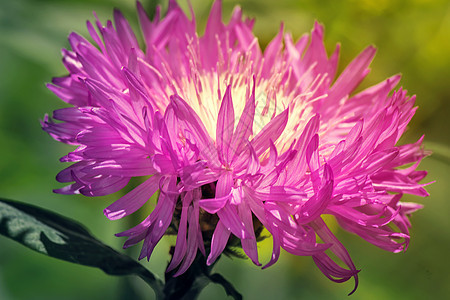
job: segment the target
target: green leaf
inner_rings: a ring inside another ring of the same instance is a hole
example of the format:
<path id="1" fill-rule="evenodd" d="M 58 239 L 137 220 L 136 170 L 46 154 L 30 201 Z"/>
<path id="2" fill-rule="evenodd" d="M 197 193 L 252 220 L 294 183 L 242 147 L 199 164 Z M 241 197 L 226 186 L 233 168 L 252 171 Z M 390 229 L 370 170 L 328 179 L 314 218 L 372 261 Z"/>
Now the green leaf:
<path id="1" fill-rule="evenodd" d="M 116 251 L 93 237 L 85 227 L 73 220 L 47 210 L 28 204 L 0 198 L 0 234 L 10 238 L 36 251 L 49 256 L 74 263 L 98 268 L 111 275 L 138 275 L 152 287 L 157 299 L 196 299 L 202 290 L 211 282 L 219 284 L 223 286 L 227 294 L 237 300 L 242 299 L 242 297 L 227 280 L 217 273 L 211 275 L 212 265 L 207 267 L 204 255 L 199 253 L 190 268 L 183 274 L 177 277 L 173 277 L 176 270 L 166 273 L 165 284 L 148 270 L 139 263 L 131 258 Z"/>
<path id="2" fill-rule="evenodd" d="M 75 221 L 52 212 L 35 206 L 15 201 L 0 199 L 0 234 L 10 238 L 36 251 L 49 256 L 74 263 L 98 268 L 111 275 L 136 275 L 140 277 L 152 287 L 158 299 L 163 299 L 163 283 L 139 263 L 131 258 L 116 251 L 95 238 L 80 224 Z"/>

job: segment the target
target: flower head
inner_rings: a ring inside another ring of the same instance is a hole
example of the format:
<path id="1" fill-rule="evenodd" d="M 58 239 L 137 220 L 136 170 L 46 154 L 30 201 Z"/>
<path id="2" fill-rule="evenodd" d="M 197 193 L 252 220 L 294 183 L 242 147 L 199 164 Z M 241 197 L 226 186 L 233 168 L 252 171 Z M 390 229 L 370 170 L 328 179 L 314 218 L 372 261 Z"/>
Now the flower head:
<path id="1" fill-rule="evenodd" d="M 121 190 L 133 177 L 151 176 L 130 192 L 106 208 L 104 213 L 111 220 L 120 219 L 138 210 L 159 190 L 159 198 L 153 212 L 137 226 L 116 235 L 128 237 L 125 247 L 144 241 L 140 258 L 150 257 L 155 246 L 172 224 L 177 230 L 177 240 L 168 270 L 178 268 L 176 275 L 186 272 L 199 250 L 207 257 L 207 263 L 211 265 L 232 241 L 239 241 L 245 254 L 257 265 L 261 265 L 258 257 L 257 239 L 263 227 L 273 236 L 273 255 L 264 268 L 276 262 L 282 248 L 295 255 L 312 256 L 320 270 L 333 281 L 341 282 L 357 276 L 357 271 L 347 251 L 326 225 L 321 215 L 333 215 L 342 228 L 385 250 L 396 252 L 406 249 L 409 241 L 408 215 L 421 207 L 417 204 L 400 202 L 403 194 L 428 195 L 420 181 L 427 173 L 415 169 L 426 153 L 421 148 L 422 138 L 414 144 L 396 145 L 415 112 L 414 97 L 409 97 L 403 89 L 393 91 L 401 76 L 394 76 L 357 94 L 351 94 L 368 73 L 376 49 L 370 46 L 364 50 L 336 77 L 339 47 L 328 57 L 324 47 L 322 26 L 316 22 L 310 35 L 306 34 L 294 43 L 290 34 L 284 34 L 283 27 L 263 52 L 252 32 L 253 21 L 242 17 L 240 9 L 236 7 L 228 24 L 221 22 L 221 0 L 213 4 L 204 35 L 197 36 L 194 13 L 190 20 L 175 2 L 171 0 L 167 16 L 160 18 L 159 9 L 153 21 L 149 20 L 139 2 L 138 13 L 146 48 L 141 48 L 130 26 L 119 11 L 114 11 L 114 22 L 87 24 L 94 45 L 75 33 L 69 35 L 71 50 L 63 49 L 63 63 L 69 72 L 68 76 L 54 79 L 47 87 L 72 107 L 55 110 L 52 119 L 46 116 L 42 123 L 44 130 L 57 140 L 79 147 L 60 160 L 75 163 L 58 174 L 57 181 L 71 183 L 55 192 L 66 194 L 80 193 L 87 196 L 101 196 Z M 347 266 L 343 268 L 329 256 L 330 251 Z"/>

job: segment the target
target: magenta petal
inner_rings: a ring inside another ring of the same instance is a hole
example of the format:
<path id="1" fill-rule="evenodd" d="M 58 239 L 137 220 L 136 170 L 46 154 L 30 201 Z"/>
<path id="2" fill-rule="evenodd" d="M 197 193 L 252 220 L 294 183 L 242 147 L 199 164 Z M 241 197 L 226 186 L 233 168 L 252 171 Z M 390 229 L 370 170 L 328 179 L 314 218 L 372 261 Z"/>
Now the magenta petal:
<path id="1" fill-rule="evenodd" d="M 297 142 L 294 147 L 295 150 L 297 150 L 297 154 L 291 162 L 288 164 L 297 169 L 297 173 L 301 176 L 306 170 L 307 165 L 304 161 L 308 161 L 309 159 L 305 157 L 307 147 L 315 134 L 318 132 L 320 123 L 320 116 L 316 114 L 309 120 L 300 136 L 299 140 Z M 293 180 L 297 178 L 292 178 L 291 182 L 296 182 Z"/>
<path id="2" fill-rule="evenodd" d="M 372 60 L 375 55 L 376 50 L 373 46 L 369 46 L 354 59 L 347 67 L 338 78 L 332 87 L 330 91 L 330 99 L 334 99 L 334 101 L 338 101 L 345 95 L 349 94 L 360 82 L 368 73 L 368 67 Z"/>
<path id="3" fill-rule="evenodd" d="M 236 207 L 233 205 L 227 205 L 217 212 L 217 214 L 222 224 L 236 236 L 241 239 L 246 239 L 251 237 L 245 227 L 245 225 L 239 216 Z"/>
<path id="4" fill-rule="evenodd" d="M 167 267 L 166 272 L 169 272 L 178 266 L 181 262 L 186 253 L 187 246 L 186 243 L 187 221 L 188 217 L 188 211 L 190 203 L 192 199 L 192 192 L 188 192 L 183 199 L 183 204 L 181 213 L 181 217 L 178 230 L 176 243 L 174 252 L 170 263 Z"/>
<path id="5" fill-rule="evenodd" d="M 203 124 L 197 115 L 187 103 L 177 95 L 171 96 L 171 102 L 176 115 L 180 120 L 184 121 L 191 134 L 196 138 L 194 142 L 198 143 L 198 147 L 201 151 L 201 154 L 208 158 L 209 161 L 217 162 L 218 158 L 217 151 L 212 140 L 208 134 Z"/>
<path id="6" fill-rule="evenodd" d="M 310 44 L 307 50 L 304 55 L 303 60 L 304 65 L 309 66 L 314 66 L 314 74 L 322 74 L 326 72 L 326 67 L 328 63 L 327 53 L 324 46 L 323 39 L 324 30 L 323 26 L 316 21 L 313 29 L 311 33 L 311 39 Z"/>
<path id="7" fill-rule="evenodd" d="M 203 255 L 206 256 L 205 246 L 199 221 L 200 210 L 198 200 L 201 196 L 201 192 L 198 188 L 197 193 L 194 193 L 194 200 L 193 202 L 194 210 L 190 217 L 191 219 L 190 224 L 194 224 L 196 228 L 197 242 L 197 244 L 198 248 Z"/>
<path id="8" fill-rule="evenodd" d="M 187 245 L 186 256 L 181 265 L 179 269 L 174 276 L 178 276 L 184 273 L 191 265 L 195 259 L 198 251 L 198 239 L 197 241 L 198 235 L 199 224 L 198 217 L 198 212 L 194 213 L 191 211 L 189 219 L 189 227 L 188 240 Z"/>
<path id="9" fill-rule="evenodd" d="M 123 157 L 110 160 L 106 160 L 94 166 L 85 168 L 85 170 L 94 176 L 102 174 L 127 177 L 140 176 L 145 176 L 150 175 L 154 173 L 153 164 L 149 159 L 138 159 L 126 158 Z"/>
<path id="10" fill-rule="evenodd" d="M 276 141 L 283 131 L 287 123 L 289 114 L 288 108 L 278 115 L 267 124 L 263 128 L 252 140 L 251 143 L 256 152 L 258 156 L 262 154 L 267 149 L 269 149 L 270 141 Z"/>
<path id="11" fill-rule="evenodd" d="M 351 294 L 355 291 L 358 285 L 358 271 L 354 265 L 353 261 L 352 261 L 348 252 L 345 248 L 339 241 L 331 232 L 321 218 L 318 218 L 312 225 L 316 232 L 323 241 L 333 245 L 329 249 L 351 269 L 340 275 L 336 274 L 329 274 L 336 277 L 341 277 L 345 281 L 354 276 L 355 281 L 355 285 L 354 289 L 349 293 Z M 328 277 L 327 273 L 323 273 Z M 316 264 L 317 262 L 315 258 Z"/>
<path id="12" fill-rule="evenodd" d="M 153 222 L 152 222 L 147 235 L 144 241 L 143 248 L 141 252 L 140 259 L 146 257 L 149 259 L 154 248 L 166 231 L 172 221 L 172 217 L 174 212 L 175 206 L 178 196 L 176 193 L 171 192 L 166 194 L 162 193 L 158 201 L 159 206 L 159 210 L 155 209 L 152 213 L 154 216 Z M 176 179 L 177 178 L 173 177 L 168 180 L 168 191 L 173 191 L 176 186 Z"/>
<path id="13" fill-rule="evenodd" d="M 218 38 L 223 36 L 226 31 L 224 24 L 222 22 L 222 6 L 220 1 L 215 1 L 212 6 L 205 30 L 205 33 L 201 40 L 201 49 L 205 51 L 204 55 L 202 55 L 202 60 L 204 64 L 206 69 L 214 68 L 217 61 L 218 56 L 221 50 L 218 46 Z"/>
<path id="14" fill-rule="evenodd" d="M 62 188 L 56 189 L 53 190 L 54 193 L 66 195 L 80 194 L 80 190 L 83 186 L 82 184 L 78 183 L 73 183 L 73 184 L 66 186 Z"/>
<path id="15" fill-rule="evenodd" d="M 330 203 L 333 191 L 333 176 L 331 168 L 327 165 L 325 165 L 324 170 L 325 183 L 318 193 L 309 199 L 300 209 L 298 214 L 299 215 L 295 217 L 299 224 L 307 224 L 319 218 L 324 211 Z"/>
<path id="16" fill-rule="evenodd" d="M 242 248 L 255 265 L 261 266 L 258 259 L 258 252 L 256 238 L 254 232 L 253 222 L 252 217 L 252 213 L 249 207 L 248 207 L 245 202 L 237 206 L 240 219 L 242 220 L 246 229 L 250 236 L 245 239 L 241 239 Z"/>
<path id="17" fill-rule="evenodd" d="M 129 177 L 113 176 L 101 176 L 90 182 L 90 184 L 86 184 L 78 191 L 83 195 L 91 197 L 96 196 L 102 196 L 106 195 L 111 194 L 120 190 L 125 187 L 128 183 L 130 179 Z M 85 180 L 85 178 L 82 179 Z"/>
<path id="18" fill-rule="evenodd" d="M 82 82 L 75 80 L 70 77 L 66 77 L 64 78 L 57 78 L 52 81 L 53 84 L 48 84 L 46 85 L 48 89 L 61 99 L 66 102 L 73 105 L 82 106 L 89 105 L 89 94 L 87 89 Z"/>
<path id="19" fill-rule="evenodd" d="M 181 180 L 184 184 L 187 189 L 192 189 L 217 181 L 218 177 L 217 173 L 212 171 L 205 166 L 204 162 L 196 162 L 195 164 L 189 165 L 184 167 L 180 169 L 179 174 Z"/>
<path id="20" fill-rule="evenodd" d="M 270 261 L 265 265 L 264 264 L 263 269 L 267 268 L 271 266 L 278 261 L 280 254 L 280 237 L 278 231 L 278 230 L 276 227 L 272 230 L 270 230 L 273 240 L 273 249 Z"/>
<path id="21" fill-rule="evenodd" d="M 105 52 L 106 54 L 106 48 L 105 50 L 104 45 L 100 37 L 97 33 L 94 27 L 90 21 L 87 21 L 86 23 L 88 31 L 92 38 L 100 48 L 104 54 Z"/>
<path id="22" fill-rule="evenodd" d="M 199 203 L 200 207 L 206 211 L 211 214 L 214 214 L 221 209 L 228 203 L 231 196 L 231 192 L 229 195 L 219 198 L 200 199 Z"/>
<path id="23" fill-rule="evenodd" d="M 255 151 L 250 143 L 248 143 L 248 147 L 250 151 L 251 155 L 249 161 L 248 159 L 247 173 L 253 175 L 257 174 L 259 172 L 260 168 L 260 164 L 259 159 Z"/>
<path id="24" fill-rule="evenodd" d="M 262 77 L 267 78 L 271 78 L 269 77 L 272 76 L 271 70 L 272 72 L 272 68 L 276 67 L 276 64 L 279 56 L 282 49 L 283 31 L 283 24 L 281 24 L 280 29 L 278 34 L 267 46 L 264 52 L 264 64 L 262 70 Z"/>
<path id="25" fill-rule="evenodd" d="M 396 148 L 390 148 L 392 149 L 383 150 L 385 151 L 376 152 L 369 156 L 363 164 L 361 168 L 364 169 L 364 173 L 369 174 L 370 174 L 374 173 L 382 168 L 389 163 L 398 156 L 399 152 L 400 151 Z"/>
<path id="26" fill-rule="evenodd" d="M 151 177 L 127 194 L 109 206 L 104 210 L 104 214 L 111 220 L 114 220 L 122 218 L 134 212 L 144 205 L 153 194 L 158 190 L 160 177 L 155 175 Z"/>
<path id="27" fill-rule="evenodd" d="M 72 123 L 56 123 L 50 118 L 46 115 L 41 123 L 43 129 L 55 139 L 61 142 L 68 144 L 77 144 L 76 137 L 84 128 L 81 127 Z"/>
<path id="28" fill-rule="evenodd" d="M 292 187 L 288 186 L 279 186 L 273 185 L 268 187 L 255 192 L 255 193 L 261 201 L 287 202 L 291 201 L 294 202 L 298 202 L 303 200 L 306 198 L 307 194 L 302 191 Z"/>
<path id="29" fill-rule="evenodd" d="M 144 38 L 147 44 L 151 44 L 151 37 L 153 24 L 152 23 L 147 16 L 147 15 L 141 3 L 142 2 L 137 1 L 136 3 L 137 7 L 139 22 L 141 26 Z M 159 16 L 155 16 L 155 23 L 159 21 Z M 159 9 L 156 10 L 159 12 Z"/>
<path id="30" fill-rule="evenodd" d="M 221 209 L 216 212 L 222 224 L 235 235 L 241 238 L 246 238 L 248 234 L 243 223 L 239 217 L 236 209 L 234 205 L 224 205 Z M 216 188 L 216 197 L 223 197 L 228 195 L 232 196 L 232 187 L 233 181 L 232 176 L 230 172 L 226 172 L 223 176 L 219 178 Z M 200 202 L 201 205 L 201 199 Z"/>
<path id="31" fill-rule="evenodd" d="M 121 42 L 124 47 L 127 47 L 126 51 L 132 48 L 137 49 L 139 49 L 139 45 L 135 36 L 129 24 L 122 14 L 119 10 L 115 9 L 114 12 L 114 21 L 115 23 L 118 36 L 120 38 Z"/>
<path id="32" fill-rule="evenodd" d="M 356 272 L 344 268 L 340 266 L 330 258 L 327 254 L 323 253 L 319 253 L 312 256 L 314 261 L 318 267 L 326 277 L 335 282 L 340 283 L 347 281 L 352 277 L 355 276 L 357 277 Z M 350 295 L 356 290 L 357 284 L 357 279 L 355 279 L 355 288 L 348 294 Z"/>
<path id="33" fill-rule="evenodd" d="M 205 31 L 205 36 L 206 36 L 210 35 L 213 39 L 216 34 L 222 33 L 223 29 L 224 29 L 224 25 L 221 20 L 222 20 L 222 5 L 221 1 L 215 1 L 212 6 L 209 16 Z"/>
<path id="34" fill-rule="evenodd" d="M 216 198 L 226 197 L 227 196 L 231 194 L 231 190 L 233 186 L 233 180 L 232 173 L 227 171 L 220 177 L 219 178 L 216 187 Z"/>
<path id="35" fill-rule="evenodd" d="M 218 149 L 219 154 L 224 162 L 228 162 L 228 151 L 231 145 L 231 139 L 233 135 L 234 127 L 234 115 L 233 102 L 231 96 L 231 86 L 228 86 L 222 101 L 219 111 L 217 124 L 216 131 L 216 141 Z"/>
<path id="36" fill-rule="evenodd" d="M 215 198 L 207 199 L 201 199 L 199 202 L 201 208 L 212 214 L 215 213 L 221 209 L 228 203 L 230 198 L 232 194 L 232 188 L 233 180 L 231 172 L 225 172 L 217 181 Z"/>
<path id="37" fill-rule="evenodd" d="M 230 234 L 230 230 L 228 230 L 223 224 L 220 220 L 217 224 L 215 229 L 213 235 L 211 243 L 211 251 L 207 259 L 207 264 L 208 266 L 214 263 L 215 261 L 218 257 L 223 251 L 224 250 L 229 238 Z"/>
<path id="38" fill-rule="evenodd" d="M 242 152 L 250 136 L 253 132 L 252 128 L 254 119 L 255 111 L 255 82 L 253 82 L 253 89 L 251 94 L 245 105 L 232 139 L 230 152 L 229 158 L 235 159 L 235 154 L 238 155 Z"/>

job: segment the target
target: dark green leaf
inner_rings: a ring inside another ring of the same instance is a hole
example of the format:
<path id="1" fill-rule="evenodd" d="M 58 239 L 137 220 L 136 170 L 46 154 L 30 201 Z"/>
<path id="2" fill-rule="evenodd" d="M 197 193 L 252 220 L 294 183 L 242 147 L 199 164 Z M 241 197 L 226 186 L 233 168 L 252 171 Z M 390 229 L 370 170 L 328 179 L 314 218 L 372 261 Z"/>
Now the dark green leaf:
<path id="1" fill-rule="evenodd" d="M 98 268 L 111 275 L 137 275 L 147 282 L 154 290 L 157 297 L 163 299 L 162 289 L 163 283 L 158 279 L 149 271 L 136 261 L 125 255 L 119 253 L 101 242 L 94 237 L 80 224 L 72 220 L 47 210 L 27 204 L 9 200 L 0 199 L 0 233 L 36 251 L 49 256 L 71 262 L 79 264 Z"/>
<path id="2" fill-rule="evenodd" d="M 148 270 L 140 264 L 126 255 L 120 254 L 91 235 L 87 229 L 77 222 L 47 210 L 31 205 L 15 201 L 0 199 L 0 233 L 40 253 L 63 260 L 79 264 L 98 268 L 111 275 L 138 275 L 152 287 L 158 299 L 196 299 L 202 290 L 212 281 L 223 286 L 227 294 L 237 300 L 243 298 L 232 285 L 219 274 L 211 274 L 212 266 L 207 266 L 204 256 L 199 253 L 190 268 L 183 274 L 177 277 L 173 277 L 175 270 L 166 274 L 166 281 L 165 285 Z"/>

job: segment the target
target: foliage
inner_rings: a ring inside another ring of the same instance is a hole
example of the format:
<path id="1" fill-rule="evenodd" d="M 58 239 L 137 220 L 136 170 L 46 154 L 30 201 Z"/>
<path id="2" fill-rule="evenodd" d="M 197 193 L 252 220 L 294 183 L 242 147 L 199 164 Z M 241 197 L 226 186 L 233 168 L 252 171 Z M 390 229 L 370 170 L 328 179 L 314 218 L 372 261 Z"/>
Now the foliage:
<path id="1" fill-rule="evenodd" d="M 0 198 L 0 234 L 10 238 L 40 253 L 77 264 L 98 268 L 110 275 L 137 275 L 152 287 L 157 299 L 196 299 L 203 288 L 211 282 L 222 285 L 227 293 L 235 299 L 242 299 L 241 295 L 235 290 L 231 284 L 218 274 L 211 274 L 212 266 L 207 267 L 203 256 L 199 255 L 189 271 L 178 277 L 173 277 L 175 270 L 166 274 L 165 284 L 147 269 L 131 258 L 114 250 L 91 235 L 85 227 L 75 221 L 52 212 L 32 205 Z"/>

